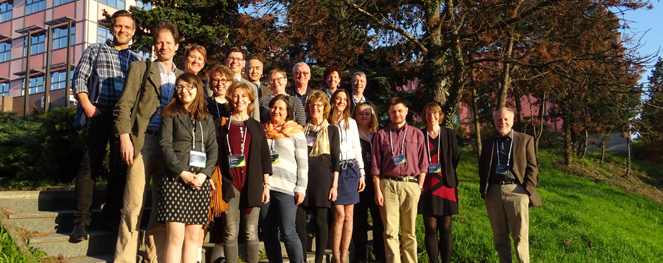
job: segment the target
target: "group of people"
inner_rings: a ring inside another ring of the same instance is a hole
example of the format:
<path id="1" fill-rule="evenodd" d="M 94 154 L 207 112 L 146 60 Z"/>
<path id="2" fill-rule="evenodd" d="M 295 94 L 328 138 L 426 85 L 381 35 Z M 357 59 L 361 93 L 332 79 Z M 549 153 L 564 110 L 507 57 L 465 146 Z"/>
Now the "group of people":
<path id="1" fill-rule="evenodd" d="M 331 241 L 334 262 L 346 262 L 351 242 L 355 248 L 355 262 L 367 262 L 367 218 L 370 210 L 373 223 L 373 252 L 378 260 L 388 262 L 417 262 L 416 215 L 422 213 L 425 227 L 425 245 L 431 262 L 450 262 L 453 249 L 450 217 L 458 213 L 457 170 L 459 150 L 454 130 L 440 126 L 444 115 L 436 102 L 426 104 L 422 113 L 428 127 L 421 130 L 407 124 L 408 102 L 396 96 L 390 99 L 388 112 L 391 123 L 379 130 L 375 107 L 363 96 L 367 76 L 361 72 L 353 73 L 350 91 L 339 87 L 342 74 L 338 67 L 328 67 L 324 74 L 326 86 L 321 91 L 308 86 L 312 70 L 302 61 L 292 68 L 293 85 L 288 87 L 288 74 L 280 69 L 271 70 L 267 76 L 270 85 L 261 84 L 262 62 L 254 57 L 247 61 L 243 49 L 233 48 L 226 54 L 225 65 L 214 65 L 203 79 L 200 75 L 207 58 L 205 47 L 190 44 L 184 51 L 184 72 L 175 66 L 173 58 L 179 47 L 180 34 L 172 23 L 163 22 L 152 30 L 157 61 L 142 61 L 128 48 L 135 30 L 135 22 L 130 12 L 122 10 L 112 15 L 113 41 L 89 45 L 74 72 L 74 91 L 79 101 L 78 113 L 85 115 L 83 157 L 76 182 L 75 226 L 69 240 L 77 242 L 87 239 L 94 182 L 101 169 L 106 148 L 110 144 L 110 174 L 103 211 L 107 230 L 118 232 L 114 262 L 135 262 L 142 216 L 152 182 L 152 208 L 145 240 L 148 262 L 199 262 L 204 236 L 212 230 L 216 237 L 211 257 L 214 263 L 224 254 L 227 262 L 237 262 L 239 256 L 238 241 L 240 234 L 245 241 L 247 262 L 258 262 L 258 233 L 261 228 L 267 256 L 270 262 L 282 262 L 281 240 L 291 262 L 305 262 L 308 233 L 315 234 L 316 262 L 323 262 L 325 247 Z M 528 206 L 541 205 L 537 194 L 538 172 L 532 137 L 512 130 L 514 112 L 508 108 L 496 110 L 494 117 L 499 135 L 485 140 L 479 164 L 481 189 L 493 230 L 496 249 L 502 262 L 511 262 L 511 244 L 509 236 L 512 232 L 519 261 L 528 263 Z"/>

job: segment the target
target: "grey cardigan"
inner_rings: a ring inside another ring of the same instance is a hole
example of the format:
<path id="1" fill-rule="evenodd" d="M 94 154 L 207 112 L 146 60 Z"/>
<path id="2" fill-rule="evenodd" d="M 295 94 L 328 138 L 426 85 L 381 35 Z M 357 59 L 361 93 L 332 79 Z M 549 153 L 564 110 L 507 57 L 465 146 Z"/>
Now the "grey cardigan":
<path id="1" fill-rule="evenodd" d="M 178 177 L 182 171 L 190 171 L 189 158 L 192 147 L 193 124 L 189 116 L 183 113 L 178 113 L 175 117 L 163 116 L 161 125 L 160 142 L 166 161 L 167 176 L 174 177 Z M 205 174 L 210 179 L 218 157 L 218 147 L 215 129 L 212 116 L 208 114 L 208 119 L 205 121 L 196 121 L 195 139 L 196 151 L 201 151 L 204 138 L 205 152 L 207 157 L 205 168 L 196 168 L 195 172 Z M 200 125 L 202 125 L 202 134 L 200 131 Z"/>

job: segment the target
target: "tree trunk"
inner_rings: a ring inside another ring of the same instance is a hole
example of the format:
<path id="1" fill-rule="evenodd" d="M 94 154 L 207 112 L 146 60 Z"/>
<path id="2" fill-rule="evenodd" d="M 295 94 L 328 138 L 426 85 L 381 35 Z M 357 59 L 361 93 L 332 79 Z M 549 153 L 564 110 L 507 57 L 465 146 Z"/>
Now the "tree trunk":
<path id="1" fill-rule="evenodd" d="M 441 105 L 445 105 L 447 102 L 448 91 L 447 90 L 447 72 L 445 68 L 445 61 L 444 57 L 445 51 L 442 47 L 443 42 L 442 33 L 442 29 L 440 21 L 440 5 L 426 2 L 424 2 L 425 18 L 431 24 L 436 24 L 435 26 L 429 27 L 426 33 L 426 47 L 428 51 L 425 55 L 426 56 L 425 63 L 426 65 L 423 74 L 423 78 L 426 89 L 425 93 Z M 447 115 L 445 115 L 446 120 Z"/>
<path id="2" fill-rule="evenodd" d="M 601 167 L 603 165 L 605 154 L 605 149 L 606 143 L 604 139 L 602 137 L 601 144 L 601 152 L 600 163 L 599 163 Z"/>
<path id="3" fill-rule="evenodd" d="M 512 67 L 511 63 L 503 63 L 503 72 L 502 77 L 501 90 L 499 99 L 498 104 L 498 109 L 506 107 L 506 103 L 508 92 L 510 86 L 511 80 L 510 76 Z M 509 35 L 509 38 L 506 49 L 505 59 L 511 60 L 512 56 L 513 45 L 514 43 L 513 36 Z"/>
<path id="4" fill-rule="evenodd" d="M 546 95 L 544 92 L 539 100 L 540 103 L 538 115 L 537 120 L 538 118 L 538 122 L 533 122 L 533 133 L 535 141 L 535 152 L 537 157 L 538 157 L 539 147 L 540 138 L 542 137 L 544 126 L 544 118 L 546 110 Z"/>
<path id="5" fill-rule="evenodd" d="M 525 122 L 524 117 L 523 110 L 521 102 L 521 98 L 523 94 L 522 94 L 514 89 L 513 95 L 516 108 L 516 119 L 520 128 L 520 132 L 527 134 L 528 128 L 528 124 Z"/>
<path id="6" fill-rule="evenodd" d="M 588 141 L 588 132 L 586 128 L 584 131 L 584 135 L 580 140 L 578 155 L 579 159 L 583 159 L 585 156 L 587 151 Z"/>
<path id="7" fill-rule="evenodd" d="M 628 177 L 630 176 L 631 164 L 631 138 L 630 133 L 627 133 L 627 150 L 626 169 L 626 177 Z"/>
<path id="8" fill-rule="evenodd" d="M 481 153 L 482 147 L 481 137 L 480 124 L 478 111 L 477 92 L 476 87 L 472 87 L 472 105 L 473 117 L 474 125 L 476 140 L 476 150 L 477 158 L 479 158 Z M 472 70 L 472 79 L 474 82 L 474 75 Z"/>

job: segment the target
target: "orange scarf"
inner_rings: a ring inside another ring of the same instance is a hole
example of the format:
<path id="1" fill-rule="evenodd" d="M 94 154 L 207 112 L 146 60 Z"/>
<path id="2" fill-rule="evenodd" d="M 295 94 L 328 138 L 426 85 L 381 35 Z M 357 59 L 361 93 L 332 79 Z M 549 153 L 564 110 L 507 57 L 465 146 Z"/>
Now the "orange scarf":
<path id="1" fill-rule="evenodd" d="M 291 120 L 286 122 L 282 125 L 275 125 L 270 121 L 269 121 L 263 125 L 264 127 L 267 139 L 272 139 L 277 140 L 283 137 L 290 137 L 299 132 L 303 132 L 303 128 L 299 124 Z"/>

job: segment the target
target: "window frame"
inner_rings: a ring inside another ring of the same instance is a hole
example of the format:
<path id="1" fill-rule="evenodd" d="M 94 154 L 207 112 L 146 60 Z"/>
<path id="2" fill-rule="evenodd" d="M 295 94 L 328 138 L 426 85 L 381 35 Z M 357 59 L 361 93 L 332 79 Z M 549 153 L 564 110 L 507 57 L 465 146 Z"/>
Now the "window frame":
<path id="1" fill-rule="evenodd" d="M 0 50 L 0 63 L 2 62 L 6 62 L 11 60 L 11 48 L 12 46 L 11 41 L 3 41 L 5 42 L 0 42 L 0 47 L 1 45 L 4 50 Z"/>
<path id="2" fill-rule="evenodd" d="M 55 28 L 53 28 L 53 35 L 52 39 L 53 49 L 54 50 L 65 48 L 67 47 L 66 38 L 67 40 L 66 34 L 62 34 L 62 31 L 66 31 L 68 26 L 64 25 L 66 26 Z M 71 36 L 71 44 L 73 47 L 76 43 L 76 28 L 74 24 L 71 28 L 72 33 Z M 57 35 L 56 37 L 56 32 L 58 32 L 59 31 L 58 37 Z M 56 46 L 56 40 L 58 44 L 57 48 Z M 61 43 L 64 42 L 64 44 Z"/>
<path id="3" fill-rule="evenodd" d="M 7 2 L 2 2 L 4 3 L 0 3 L 0 23 L 1 23 L 12 20 L 13 18 L 13 3 L 11 4 Z"/>
<path id="4" fill-rule="evenodd" d="M 52 73 L 51 78 L 51 86 L 50 88 L 52 91 L 66 88 L 66 70 L 59 70 L 61 71 L 56 71 Z M 74 70 L 70 70 L 70 81 L 74 80 L 73 79 Z M 58 85 L 58 88 L 52 88 L 56 85 Z M 58 79 L 56 80 L 55 78 L 57 74 Z"/>
<path id="5" fill-rule="evenodd" d="M 42 11 L 46 9 L 46 0 L 25 0 L 25 10 L 26 14 L 24 15 L 28 15 L 36 13 Z M 36 6 L 36 10 L 34 10 L 35 8 Z"/>

